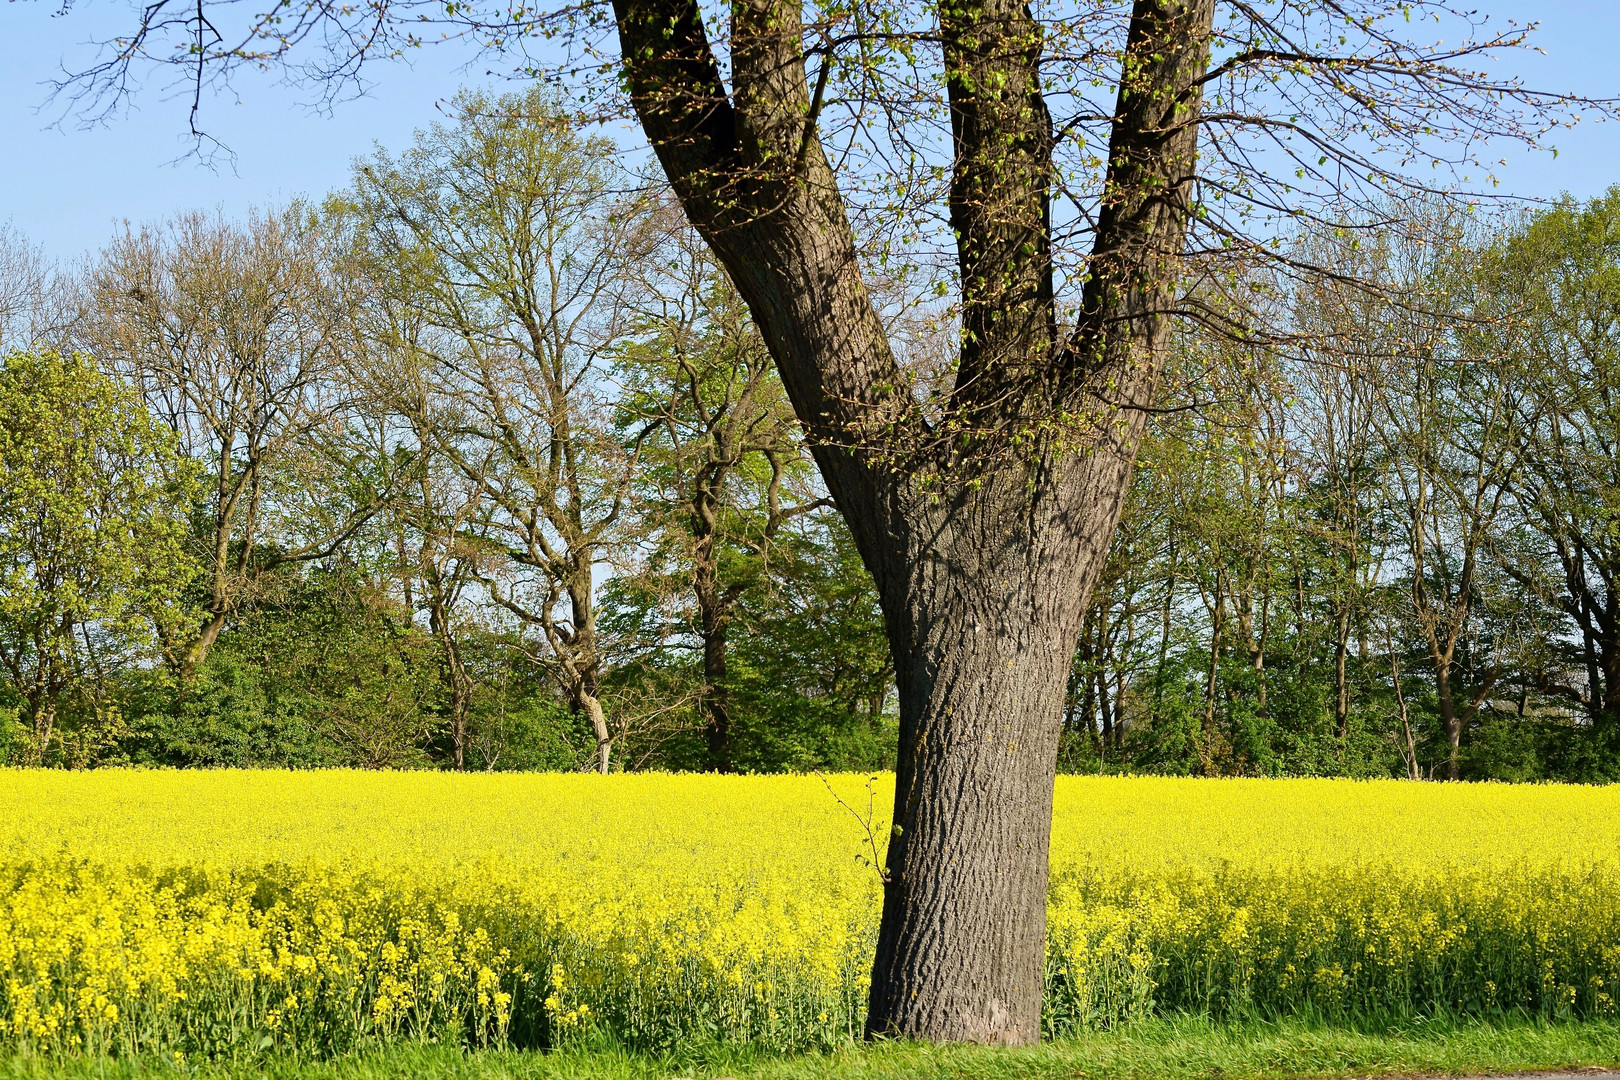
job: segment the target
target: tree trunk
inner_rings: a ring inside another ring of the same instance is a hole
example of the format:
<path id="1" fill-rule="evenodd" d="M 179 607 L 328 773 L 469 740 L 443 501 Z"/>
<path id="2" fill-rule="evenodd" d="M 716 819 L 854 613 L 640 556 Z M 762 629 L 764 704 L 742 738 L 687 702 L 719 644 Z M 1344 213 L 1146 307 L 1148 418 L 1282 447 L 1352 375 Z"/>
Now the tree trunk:
<path id="1" fill-rule="evenodd" d="M 54 733 L 56 713 L 56 694 L 44 689 L 29 693 L 29 706 L 33 743 L 27 763 L 36 766 L 45 764 L 49 751 L 49 746 Z"/>
<path id="2" fill-rule="evenodd" d="M 708 768 L 715 772 L 730 772 L 735 769 L 732 757 L 730 704 L 727 692 L 727 625 L 725 620 L 716 620 L 714 625 L 706 625 L 703 634 L 704 666 L 704 706 L 706 714 L 706 735 L 709 759 Z"/>
<path id="3" fill-rule="evenodd" d="M 460 670 L 459 652 L 453 644 L 441 641 L 441 647 L 445 654 L 441 659 L 441 676 L 448 685 L 450 696 L 449 704 L 453 761 L 457 772 L 465 771 L 467 739 L 467 716 L 469 709 L 469 694 L 464 671 Z"/>
<path id="4" fill-rule="evenodd" d="M 906 547 L 904 596 L 880 544 L 861 543 L 883 598 L 901 701 L 900 756 L 884 906 L 869 1003 L 867 1033 L 1022 1045 L 1039 1039 L 1051 803 L 1061 706 L 1082 617 L 1119 518 L 1146 414 L 1138 408 L 1114 416 L 1090 454 L 1060 454 L 961 488 L 943 520 L 916 507 L 906 516 L 924 542 Z M 956 399 L 972 409 L 1004 395 L 1010 370 L 1029 362 L 1040 316 L 1053 320 L 1046 236 L 1050 129 L 1039 91 L 1039 31 L 1025 6 L 1008 1 L 963 12 L 941 8 L 953 130 L 960 151 L 952 179 L 952 221 L 959 237 L 965 331 Z M 1196 143 L 1197 75 L 1208 65 L 1209 0 L 1138 0 L 1133 12 L 1111 141 L 1107 199 L 1099 216 L 1094 257 L 1068 362 L 1084 373 L 1070 415 L 1116 386 L 1114 400 L 1148 405 L 1169 343 L 1168 310 L 1173 303 Z"/>
<path id="5" fill-rule="evenodd" d="M 228 615 L 225 599 L 218 599 L 210 608 L 208 620 L 182 649 L 179 673 L 182 693 L 189 688 L 198 670 L 205 661 L 223 628 Z"/>
<path id="6" fill-rule="evenodd" d="M 1608 616 L 1599 622 L 1604 632 L 1598 648 L 1599 663 L 1596 665 L 1601 674 L 1601 695 L 1595 685 L 1590 691 L 1594 700 L 1602 702 L 1594 718 L 1594 724 L 1601 727 L 1610 724 L 1620 715 L 1620 643 L 1611 629 L 1617 624 L 1614 611 L 1614 599 L 1611 592 Z"/>
<path id="7" fill-rule="evenodd" d="M 596 742 L 596 757 L 595 771 L 602 775 L 608 775 L 611 769 L 612 738 L 600 700 L 592 694 L 583 691 L 580 695 L 580 704 L 590 722 Z"/>
<path id="8" fill-rule="evenodd" d="M 1088 491 L 1106 511 L 1084 515 L 1091 532 L 1077 536 L 1056 499 L 1030 499 L 1017 482 L 961 496 L 947 518 L 955 542 L 949 550 L 925 549 L 907 560 L 915 568 L 902 611 L 888 611 L 900 699 L 900 758 L 882 921 L 869 1006 L 868 1031 L 934 1039 L 1023 1044 L 1038 1039 L 1044 948 L 1048 839 L 1061 707 L 1086 596 L 1100 569 L 1119 504 L 1117 495 L 1105 494 L 1125 471 L 1117 458 L 1115 472 Z M 1073 508 L 1096 502 L 1080 496 Z"/>
<path id="9" fill-rule="evenodd" d="M 704 714 L 709 771 L 733 772 L 731 748 L 731 721 L 727 688 L 727 639 L 731 614 L 728 597 L 720 588 L 714 549 L 713 523 L 714 512 L 711 508 L 707 514 L 693 513 L 693 524 L 699 540 L 694 558 L 694 592 L 698 607 L 699 631 L 703 649 L 702 709 Z"/>
<path id="10" fill-rule="evenodd" d="M 178 673 L 182 696 L 188 692 L 198 670 L 205 661 L 224 626 L 232 607 L 232 576 L 242 574 L 252 556 L 256 534 L 256 503 L 259 491 L 259 466 L 256 454 L 249 454 L 247 468 L 238 476 L 232 477 L 233 457 L 228 448 L 217 461 L 216 505 L 208 600 L 205 610 L 207 621 L 182 647 Z M 234 567 L 231 560 L 231 542 L 244 495 L 248 500 L 244 533 Z"/>
<path id="11" fill-rule="evenodd" d="M 430 610 L 430 627 L 440 647 L 440 678 L 449 690 L 452 749 L 456 771 L 465 771 L 467 736 L 466 721 L 470 705 L 471 687 L 447 607 L 442 597 L 441 584 L 435 580 L 430 587 L 434 590 L 434 598 Z"/>
<path id="12" fill-rule="evenodd" d="M 1106 690 L 1101 684 L 1101 679 L 1094 678 L 1088 681 L 1087 699 L 1089 704 L 1095 694 L 1100 714 L 1100 735 L 1099 742 L 1100 760 L 1106 760 L 1106 751 L 1113 746 L 1114 736 L 1113 715 L 1108 706 Z M 1091 722 L 1091 709 L 1087 708 L 1088 729 L 1094 733 L 1098 730 Z"/>
<path id="13" fill-rule="evenodd" d="M 1039 1039 L 1048 847 L 1058 734 L 1081 617 L 1118 519 L 1145 417 L 1166 353 L 1189 207 L 1213 0 L 1138 0 L 1132 15 L 1093 253 L 1072 339 L 1058 340 L 1050 245 L 1051 124 L 1040 89 L 1041 28 L 1023 4 L 1010 0 L 939 8 L 955 155 L 949 202 L 962 279 L 963 344 L 947 415 L 931 421 L 917 409 L 862 278 L 860 254 L 829 162 L 815 135 L 800 5 L 792 0 L 739 0 L 731 9 L 731 91 L 724 85 L 698 6 L 682 0 L 614 0 L 628 94 L 687 215 L 726 266 L 769 347 L 829 488 L 877 585 L 898 682 L 900 727 L 895 811 L 867 1032 L 937 1040 L 1024 1043 Z"/>
<path id="14" fill-rule="evenodd" d="M 1092 650 L 1090 628 L 1088 623 L 1082 627 L 1079 647 L 1071 667 L 1070 684 L 1067 694 L 1070 704 L 1074 704 L 1075 689 L 1073 683 L 1075 666 L 1082 670 L 1078 704 L 1072 716 L 1066 716 L 1066 722 L 1072 731 L 1083 722 L 1089 744 L 1100 749 L 1098 730 L 1096 702 L 1096 683 L 1092 669 Z M 1105 741 L 1107 732 L 1107 719 L 1105 715 L 1102 719 L 1102 736 Z"/>
<path id="15" fill-rule="evenodd" d="M 1392 635 L 1387 635 L 1386 639 L 1391 671 L 1392 685 L 1397 704 L 1403 740 L 1403 757 L 1407 768 L 1408 778 L 1412 780 L 1422 780 L 1422 775 L 1416 752 L 1415 741 L 1410 723 L 1409 709 L 1404 693 L 1398 659 Z"/>
<path id="16" fill-rule="evenodd" d="M 1449 657 L 1435 657 L 1436 688 L 1440 717 L 1448 748 L 1447 752 L 1446 779 L 1455 781 L 1459 779 L 1460 738 L 1462 731 L 1462 719 L 1456 710 L 1451 682 Z"/>
<path id="17" fill-rule="evenodd" d="M 1253 666 L 1257 682 L 1256 697 L 1257 715 L 1263 718 L 1268 718 L 1269 700 L 1268 695 L 1269 689 L 1268 674 L 1264 666 L 1265 660 L 1265 655 L 1263 647 L 1255 652 Z"/>
<path id="18" fill-rule="evenodd" d="M 1348 737 L 1349 692 L 1347 674 L 1347 665 L 1350 631 L 1349 610 L 1346 606 L 1341 608 L 1337 622 L 1337 631 L 1335 640 L 1334 671 L 1335 702 L 1334 715 L 1336 734 L 1341 746 L 1341 753 L 1345 750 Z"/>
<path id="19" fill-rule="evenodd" d="M 465 771 L 465 764 L 467 737 L 466 725 L 467 707 L 466 696 L 463 687 L 457 684 L 452 691 L 452 738 L 455 767 L 458 772 Z"/>

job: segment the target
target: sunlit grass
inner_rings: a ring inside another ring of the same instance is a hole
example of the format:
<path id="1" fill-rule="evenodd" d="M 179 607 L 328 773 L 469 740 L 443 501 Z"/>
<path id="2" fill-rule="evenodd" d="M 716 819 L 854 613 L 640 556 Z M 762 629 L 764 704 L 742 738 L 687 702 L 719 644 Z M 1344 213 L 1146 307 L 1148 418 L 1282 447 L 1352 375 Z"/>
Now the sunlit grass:
<path id="1" fill-rule="evenodd" d="M 958 1046 L 934 1047 L 900 1044 L 843 1047 L 828 1053 L 787 1056 L 722 1045 L 663 1055 L 599 1048 L 556 1051 L 466 1051 L 454 1046 L 403 1046 L 322 1061 L 274 1056 L 235 1063 L 189 1064 L 182 1070 L 163 1057 L 54 1059 L 0 1056 L 2 1080 L 121 1080 L 188 1075 L 204 1080 L 404 1080 L 662 1080 L 731 1077 L 741 1080 L 1138 1080 L 1194 1080 L 1307 1077 L 1500 1074 L 1525 1070 L 1585 1069 L 1620 1066 L 1620 1025 L 1599 1021 L 1571 1024 L 1421 1022 L 1382 1028 L 1331 1026 L 1301 1021 L 1222 1023 L 1186 1018 L 1149 1021 L 1106 1032 L 1087 1033 L 1019 1050 Z"/>

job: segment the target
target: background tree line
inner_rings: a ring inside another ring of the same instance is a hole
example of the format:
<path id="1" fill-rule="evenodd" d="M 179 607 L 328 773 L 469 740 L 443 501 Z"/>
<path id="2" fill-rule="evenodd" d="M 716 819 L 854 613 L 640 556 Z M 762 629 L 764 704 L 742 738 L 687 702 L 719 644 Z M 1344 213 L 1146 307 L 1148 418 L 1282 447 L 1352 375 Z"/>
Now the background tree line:
<path id="1" fill-rule="evenodd" d="M 661 191 L 626 173 L 612 144 L 585 136 L 538 90 L 501 99 L 470 95 L 404 152 L 360 161 L 348 190 L 234 222 L 203 213 L 124 233 L 73 273 L 53 271 L 14 234 L 4 239 L 0 309 L 9 354 L 0 375 L 0 756 L 11 763 L 755 770 L 883 767 L 894 757 L 893 674 L 872 584 L 818 478 L 773 366 L 727 277 Z M 1088 610 L 1070 685 L 1062 761 L 1075 770 L 1607 779 L 1619 771 L 1620 573 L 1620 376 L 1615 365 L 1620 289 L 1620 195 L 1525 216 L 1471 216 L 1435 206 L 1418 242 L 1379 232 L 1297 236 L 1302 258 L 1346 271 L 1298 286 L 1276 267 L 1247 281 L 1247 298 L 1293 332 L 1255 341 L 1184 331 L 1105 572 Z M 1409 304 L 1456 314 L 1443 331 Z M 928 314 L 926 303 L 900 301 L 897 319 Z"/>
<path id="2" fill-rule="evenodd" d="M 773 369 L 725 277 L 663 198 L 623 170 L 614 146 L 582 136 L 549 99 L 536 92 L 507 98 L 461 97 L 453 122 L 424 131 L 409 149 L 358 162 L 352 186 L 317 205 L 294 205 L 235 221 L 200 213 L 123 233 L 75 273 L 55 274 L 14 234 L 5 243 L 6 360 L 0 380 L 0 653 L 0 759 L 16 763 L 517 768 L 876 768 L 893 758 L 888 663 L 874 598 L 841 522 L 821 492 Z"/>
<path id="3" fill-rule="evenodd" d="M 1286 332 L 1259 344 L 1182 342 L 1183 362 L 1203 384 L 1171 391 L 1146 444 L 1125 517 L 1088 616 L 1070 686 L 1064 755 L 1071 769 L 1121 768 L 1201 774 L 1302 774 L 1605 781 L 1619 775 L 1615 513 L 1620 510 L 1620 338 L 1620 189 L 1585 206 L 1567 203 L 1533 213 L 1479 215 L 1434 203 L 1404 241 L 1383 233 L 1299 237 L 1302 256 L 1343 271 L 1294 288 L 1280 274 L 1250 283 L 1254 302 L 1279 306 Z M 1176 407 L 1195 396 L 1218 399 L 1197 410 Z"/>

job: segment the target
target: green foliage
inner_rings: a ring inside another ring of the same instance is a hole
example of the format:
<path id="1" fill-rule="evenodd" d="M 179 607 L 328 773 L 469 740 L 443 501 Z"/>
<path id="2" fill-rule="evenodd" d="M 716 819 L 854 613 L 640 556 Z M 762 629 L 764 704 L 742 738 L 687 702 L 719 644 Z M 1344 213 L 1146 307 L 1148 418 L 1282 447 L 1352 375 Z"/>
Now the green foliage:
<path id="1" fill-rule="evenodd" d="M 689 719 L 640 737 L 655 748 L 644 760 L 672 767 L 744 772 L 877 768 L 892 760 L 896 730 L 884 711 L 890 682 L 888 651 L 874 591 L 843 522 L 827 512 L 801 432 L 773 363 L 727 275 L 691 230 L 676 226 L 663 231 L 637 290 L 638 313 L 614 360 L 623 391 L 615 406 L 615 427 L 638 457 L 636 518 L 626 531 L 639 550 L 635 564 L 606 590 L 605 623 L 638 654 L 625 673 L 645 686 L 662 685 L 661 698 Z"/>
<path id="2" fill-rule="evenodd" d="M 442 766 L 452 753 L 445 740 L 445 687 L 439 679 L 436 642 L 351 564 L 281 571 L 273 594 L 246 606 L 232 619 L 197 674 L 183 689 L 162 670 L 144 672 L 122 684 L 131 728 L 120 744 L 121 753 L 134 763 L 178 767 L 318 767 L 413 768 Z M 575 766 L 578 722 L 533 674 L 526 680 L 513 671 L 511 643 L 478 637 L 467 644 L 479 676 L 469 721 L 472 769 L 565 769 Z"/>
<path id="3" fill-rule="evenodd" d="M 527 770 L 566 771 L 579 768 L 582 747 L 590 746 L 590 734 L 586 724 L 563 703 L 537 689 L 508 706 L 480 708 L 473 716 L 473 758 L 469 766 L 494 771 L 522 771 Z"/>
<path id="4" fill-rule="evenodd" d="M 1466 779 L 1606 781 L 1620 774 L 1614 718 L 1620 716 L 1620 547 L 1615 541 L 1620 504 L 1620 413 L 1620 188 L 1601 199 L 1489 223 L 1419 206 L 1413 230 L 1372 232 L 1359 246 L 1331 236 L 1302 239 L 1302 255 L 1380 287 L 1277 292 L 1293 305 L 1301 355 L 1271 355 L 1197 332 L 1185 334 L 1170 383 L 1187 382 L 1221 405 L 1162 416 L 1149 434 L 1104 577 L 1095 590 L 1072 680 L 1062 767 L 1244 775 L 1453 776 Z M 1355 359 L 1313 356 L 1313 339 L 1358 341 Z"/>
<path id="5" fill-rule="evenodd" d="M 819 517 L 782 536 L 772 550 L 769 575 L 758 575 L 738 595 L 729 636 L 730 656 L 724 689 L 732 706 L 731 768 L 738 772 L 859 771 L 892 767 L 897 739 L 888 648 L 875 592 L 841 520 Z M 640 624 L 648 635 L 666 634 L 651 664 L 660 677 L 683 679 L 688 688 L 688 719 L 646 753 L 645 766 L 686 770 L 710 767 L 701 717 L 696 715 L 699 650 L 678 624 L 671 630 L 660 611 L 663 593 L 636 588 L 636 581 L 617 581 L 605 591 L 604 618 L 619 625 Z"/>
<path id="6" fill-rule="evenodd" d="M 199 669 L 184 695 L 178 694 L 172 681 L 165 679 L 131 688 L 132 730 L 125 750 L 133 763 L 176 767 L 285 768 L 327 767 L 345 763 L 336 746 L 313 726 L 300 698 L 289 700 L 275 671 L 260 658 L 243 657 L 234 647 L 237 643 L 233 634 L 224 649 L 216 650 Z"/>
<path id="7" fill-rule="evenodd" d="M 778 549 L 775 580 L 750 597 L 741 617 L 732 690 L 739 714 L 734 739 L 737 766 L 743 771 L 870 771 L 894 766 L 898 729 L 889 695 L 892 681 L 888 646 L 875 592 L 842 521 L 829 521 L 824 532 L 798 536 Z"/>
<path id="8" fill-rule="evenodd" d="M 0 766 L 22 764 L 29 743 L 28 730 L 19 718 L 19 709 L 12 705 L 0 705 Z"/>
<path id="9" fill-rule="evenodd" d="M 378 605 L 352 567 L 341 565 L 332 570 L 287 568 L 276 576 L 274 591 L 239 609 L 192 680 L 182 687 L 169 680 L 142 688 L 148 708 L 135 722 L 128 752 L 134 761 L 175 766 L 299 767 L 343 764 L 406 766 L 423 762 L 422 737 L 428 725 L 423 708 L 422 641 L 399 623 L 394 612 Z"/>
<path id="10" fill-rule="evenodd" d="M 151 626 L 171 621 L 194 569 L 184 552 L 185 516 L 194 488 L 194 474 L 170 433 L 155 422 L 137 397 L 84 356 L 44 352 L 8 354 L 0 368 L 0 649 L 10 701 L 0 702 L 27 730 L 19 751 L 15 720 L 7 723 L 9 754 L 24 761 L 83 764 L 97 757 L 123 725 L 119 705 L 108 684 L 121 672 L 149 659 L 156 642 Z"/>
<path id="11" fill-rule="evenodd" d="M 241 486 L 250 454 L 179 442 L 197 434 L 86 357 L 14 352 L 0 375 L 0 762 L 82 765 L 450 767 L 503 770 L 585 768 L 598 744 L 583 702 L 599 695 L 618 767 L 748 771 L 879 768 L 892 761 L 896 736 L 888 650 L 874 591 L 843 523 L 829 511 L 782 384 L 727 275 L 667 205 L 617 192 L 600 160 L 611 148 L 579 135 L 556 100 L 540 93 L 459 101 L 465 123 L 431 129 L 402 157 L 377 156 L 307 230 L 336 230 L 282 257 L 378 285 L 373 309 L 326 313 L 367 343 L 322 370 L 320 423 L 284 430 L 244 526 L 224 529 L 200 473 Z M 1620 779 L 1620 412 L 1620 193 L 1490 223 L 1439 216 L 1423 242 L 1391 234 L 1301 239 L 1302 253 L 1391 292 L 1257 290 L 1292 309 L 1301 337 L 1351 335 L 1367 354 L 1348 367 L 1184 333 L 1165 390 L 1219 403 L 1156 417 L 1079 641 L 1060 744 L 1061 770 L 1215 775 L 1408 776 L 1520 781 Z M 592 302 L 589 333 L 560 345 L 526 332 L 503 305 L 541 249 Z M 534 229 L 559 213 L 581 231 L 550 246 Z M 499 162 L 499 182 L 477 198 L 464 182 Z M 210 652 L 192 640 L 217 615 L 222 629 Z"/>

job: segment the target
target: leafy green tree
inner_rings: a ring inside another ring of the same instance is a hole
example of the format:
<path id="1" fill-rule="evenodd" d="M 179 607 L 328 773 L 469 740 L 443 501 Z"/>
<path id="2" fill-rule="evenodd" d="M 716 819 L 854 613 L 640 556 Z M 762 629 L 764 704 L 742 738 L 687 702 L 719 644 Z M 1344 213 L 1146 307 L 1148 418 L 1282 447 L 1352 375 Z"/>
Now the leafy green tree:
<path id="1" fill-rule="evenodd" d="M 1502 567 L 1534 595 L 1546 597 L 1572 624 L 1578 643 L 1576 661 L 1564 674 L 1551 673 L 1541 688 L 1575 705 L 1604 740 L 1620 727 L 1620 403 L 1620 187 L 1585 205 L 1567 202 L 1525 221 L 1490 252 L 1481 294 L 1495 301 L 1497 317 L 1480 347 L 1503 379 L 1519 384 L 1523 397 L 1514 428 L 1524 467 L 1515 502 L 1519 541 Z"/>
<path id="2" fill-rule="evenodd" d="M 728 276 L 694 233 L 672 211 L 663 240 L 640 266 L 630 340 L 615 358 L 615 375 L 622 385 L 615 422 L 640 459 L 633 530 L 641 553 L 633 569 L 641 595 L 658 600 L 667 621 L 694 639 L 701 658 L 700 702 L 710 771 L 731 771 L 739 765 L 733 753 L 733 712 L 729 641 L 740 598 L 782 567 L 773 557 L 782 528 L 797 518 L 830 505 L 813 490 L 814 467 L 773 364 Z"/>
<path id="3" fill-rule="evenodd" d="M 728 644 L 729 766 L 739 772 L 873 769 L 893 766 L 897 730 L 893 707 L 893 673 L 880 610 L 843 521 L 825 511 L 803 515 L 781 530 L 772 546 L 768 568 L 754 567 L 731 602 Z M 614 680 L 647 679 L 701 684 L 701 661 L 693 657 L 701 647 L 686 612 L 671 613 L 665 584 L 644 574 L 616 578 L 603 591 L 604 618 L 622 639 L 636 634 L 662 645 L 644 652 L 641 666 L 622 665 Z M 693 723 L 671 725 L 653 737 L 636 740 L 636 757 L 648 766 L 677 769 L 709 769 L 712 756 L 705 716 Z M 701 694 L 688 693 L 689 711 L 701 708 Z"/>
<path id="4" fill-rule="evenodd" d="M 740 720 L 733 740 L 738 767 L 749 771 L 866 770 L 894 767 L 898 735 L 892 663 L 877 596 L 862 568 L 857 550 L 841 518 L 820 515 L 778 542 L 772 575 L 759 577 L 740 605 L 735 690 Z"/>
<path id="5" fill-rule="evenodd" d="M 196 483 L 171 434 L 149 416 L 138 396 L 82 355 L 42 351 L 10 353 L 0 368 L 0 657 L 10 698 L 25 731 L 20 756 L 27 763 L 87 764 L 119 729 L 119 704 L 113 683 L 116 675 L 151 655 L 153 626 L 176 617 L 195 566 L 185 553 L 186 522 Z"/>

